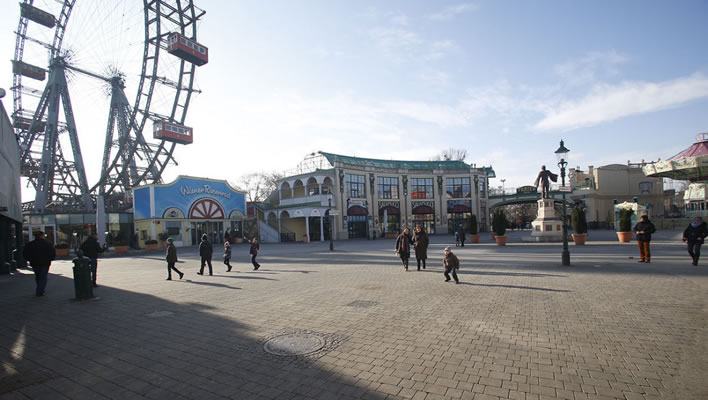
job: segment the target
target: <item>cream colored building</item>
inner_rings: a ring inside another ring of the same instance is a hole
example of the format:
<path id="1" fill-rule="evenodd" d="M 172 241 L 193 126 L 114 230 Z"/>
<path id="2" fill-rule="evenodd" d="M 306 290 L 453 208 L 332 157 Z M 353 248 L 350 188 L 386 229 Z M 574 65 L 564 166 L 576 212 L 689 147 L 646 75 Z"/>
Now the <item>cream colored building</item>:
<path id="1" fill-rule="evenodd" d="M 569 176 L 573 191 L 570 199 L 577 201 L 583 201 L 586 206 L 586 215 L 588 223 L 595 227 L 612 227 L 614 219 L 614 204 L 619 203 L 636 201 L 647 206 L 651 217 L 663 217 L 664 209 L 664 196 L 663 179 L 644 176 L 642 169 L 643 164 L 612 164 L 596 168 L 589 166 L 587 170 L 583 171 L 578 168 L 571 168 Z"/>
<path id="2" fill-rule="evenodd" d="M 456 228 L 472 214 L 476 214 L 480 228 L 488 226 L 488 178 L 494 176 L 491 168 L 479 168 L 461 161 L 405 161 L 370 159 L 319 152 L 311 155 L 303 162 L 295 173 L 278 181 L 276 190 L 264 204 L 265 224 L 260 226 L 261 238 L 266 241 L 318 241 L 329 240 L 330 214 L 334 221 L 334 239 L 373 238 L 396 235 L 406 227 L 421 225 L 429 234 L 446 234 L 452 227 Z"/>

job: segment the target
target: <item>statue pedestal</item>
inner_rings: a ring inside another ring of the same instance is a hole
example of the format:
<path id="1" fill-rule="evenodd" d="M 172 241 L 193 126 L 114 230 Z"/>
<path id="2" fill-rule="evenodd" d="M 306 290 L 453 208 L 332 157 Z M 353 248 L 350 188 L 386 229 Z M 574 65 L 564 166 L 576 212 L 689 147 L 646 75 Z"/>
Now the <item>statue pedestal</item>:
<path id="1" fill-rule="evenodd" d="M 524 238 L 524 241 L 539 242 L 560 242 L 563 240 L 562 227 L 562 220 L 556 213 L 553 199 L 542 199 L 538 201 L 538 213 L 537 217 L 532 223 L 532 232 L 530 237 Z"/>

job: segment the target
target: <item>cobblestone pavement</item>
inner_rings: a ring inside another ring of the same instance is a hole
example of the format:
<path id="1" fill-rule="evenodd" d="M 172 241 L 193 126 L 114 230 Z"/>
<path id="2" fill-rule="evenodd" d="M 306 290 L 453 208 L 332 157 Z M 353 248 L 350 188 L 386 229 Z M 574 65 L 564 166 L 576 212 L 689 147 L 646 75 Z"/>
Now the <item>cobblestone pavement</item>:
<path id="1" fill-rule="evenodd" d="M 433 236 L 427 270 L 404 272 L 393 252 L 393 240 L 335 242 L 336 251 L 330 254 L 327 243 L 262 245 L 260 271 L 251 271 L 247 245 L 234 245 L 234 270 L 228 274 L 217 259 L 214 276 L 199 276 L 196 248 L 181 249 L 178 267 L 185 272 L 185 280 L 165 281 L 166 265 L 160 252 L 100 260 L 98 300 L 75 302 L 70 261 L 54 262 L 45 297 L 33 297 L 34 279 L 29 270 L 0 278 L 0 399 L 333 399 L 337 398 L 396 399 L 708 399 L 708 255 L 700 267 L 692 267 L 676 231 L 661 231 L 652 245 L 652 264 L 638 264 L 636 243 L 618 244 L 612 232 L 591 232 L 588 246 L 570 246 L 573 267 L 560 267 L 560 244 L 529 244 L 520 242 L 520 232 L 511 233 L 508 247 L 495 246 L 485 233 L 482 243 L 452 249 L 461 258 L 460 285 L 443 282 L 441 264 L 442 251 L 452 236 Z M 289 334 L 312 338 L 316 350 L 292 357 L 264 352 L 264 342 Z"/>

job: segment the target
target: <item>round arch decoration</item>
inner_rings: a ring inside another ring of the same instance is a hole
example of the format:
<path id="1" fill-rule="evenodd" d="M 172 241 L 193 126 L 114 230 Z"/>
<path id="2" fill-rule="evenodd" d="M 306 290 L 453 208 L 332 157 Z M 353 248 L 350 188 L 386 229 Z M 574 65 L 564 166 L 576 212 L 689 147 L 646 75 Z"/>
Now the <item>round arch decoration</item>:
<path id="1" fill-rule="evenodd" d="M 189 218 L 194 219 L 225 219 L 225 213 L 223 207 L 216 200 L 209 198 L 203 198 L 196 201 L 192 206 L 189 213 Z"/>

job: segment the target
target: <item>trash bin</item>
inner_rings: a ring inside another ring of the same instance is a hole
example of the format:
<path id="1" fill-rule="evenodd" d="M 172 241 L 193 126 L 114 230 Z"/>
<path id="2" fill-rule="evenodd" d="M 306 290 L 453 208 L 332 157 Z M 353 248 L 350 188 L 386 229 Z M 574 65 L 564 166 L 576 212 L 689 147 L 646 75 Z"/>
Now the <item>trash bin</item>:
<path id="1" fill-rule="evenodd" d="M 90 260 L 89 258 L 83 256 L 83 251 L 79 250 L 77 252 L 77 257 L 72 260 L 74 264 L 73 271 L 76 300 L 84 300 L 93 298 L 93 287 L 91 279 Z"/>

